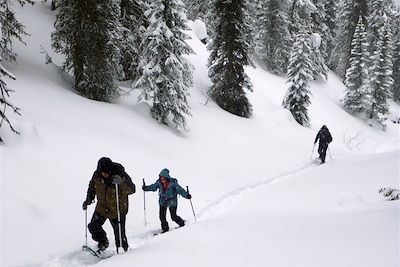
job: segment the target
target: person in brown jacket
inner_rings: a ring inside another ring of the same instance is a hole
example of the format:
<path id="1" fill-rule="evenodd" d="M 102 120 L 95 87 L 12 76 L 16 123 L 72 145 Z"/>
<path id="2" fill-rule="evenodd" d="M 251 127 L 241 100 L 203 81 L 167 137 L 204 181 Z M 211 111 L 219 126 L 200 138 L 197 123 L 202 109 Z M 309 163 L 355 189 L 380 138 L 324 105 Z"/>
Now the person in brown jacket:
<path id="1" fill-rule="evenodd" d="M 102 226 L 108 218 L 114 230 L 115 242 L 117 248 L 122 246 L 125 251 L 127 251 L 129 247 L 126 236 L 125 229 L 126 215 L 128 212 L 128 195 L 135 193 L 135 186 L 130 177 L 125 171 L 123 166 L 118 163 L 112 162 L 110 158 L 103 157 L 99 159 L 97 168 L 93 175 L 92 179 L 90 180 L 86 199 L 83 203 L 82 207 L 85 211 L 88 205 L 94 202 L 95 197 L 97 197 L 97 204 L 91 220 L 88 226 L 89 232 L 91 233 L 93 240 L 97 241 L 99 251 L 105 250 L 109 245 L 106 233 Z M 118 217 L 116 191 L 116 185 L 118 185 L 118 192 L 121 232 L 122 244 L 120 241 L 119 234 Z"/>

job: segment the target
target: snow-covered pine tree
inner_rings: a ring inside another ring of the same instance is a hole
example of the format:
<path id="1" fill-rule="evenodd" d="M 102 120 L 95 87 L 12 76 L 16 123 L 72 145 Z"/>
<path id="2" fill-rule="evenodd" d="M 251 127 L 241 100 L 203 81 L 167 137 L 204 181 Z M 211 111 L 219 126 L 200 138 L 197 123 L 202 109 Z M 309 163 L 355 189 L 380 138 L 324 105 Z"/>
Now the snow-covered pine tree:
<path id="1" fill-rule="evenodd" d="M 311 28 L 313 34 L 312 37 L 312 61 L 314 64 L 314 80 L 321 76 L 326 80 L 328 79 L 328 73 L 329 69 L 326 65 L 325 60 L 327 56 L 327 40 L 331 37 L 329 36 L 330 32 L 328 27 L 325 23 L 326 16 L 324 7 L 325 1 L 319 0 L 312 0 L 315 8 L 311 15 L 313 22 Z"/>
<path id="2" fill-rule="evenodd" d="M 374 53 L 371 59 L 371 66 L 369 70 L 369 88 L 371 96 L 371 104 L 368 116 L 381 124 L 383 128 L 385 128 L 383 122 L 386 120 L 389 113 L 389 107 L 387 102 L 391 95 L 391 87 L 393 83 L 392 73 L 393 69 L 392 55 L 393 53 L 393 42 L 392 31 L 389 17 L 384 14 L 380 21 L 384 22 L 378 30 L 376 38 L 372 44 L 374 47 Z M 370 24 L 370 29 L 374 28 L 373 24 Z M 376 2 L 381 0 L 372 0 Z M 373 11 L 371 17 L 375 12 Z"/>
<path id="3" fill-rule="evenodd" d="M 15 114 L 21 115 L 20 109 L 13 104 L 9 100 L 12 90 L 8 88 L 4 79 L 6 77 L 13 79 L 16 77 L 6 69 L 1 63 L 3 58 L 9 61 L 16 61 L 17 54 L 12 49 L 13 39 L 16 39 L 25 44 L 21 37 L 26 34 L 24 25 L 17 20 L 14 11 L 10 7 L 10 0 L 0 0 L 0 63 L 0 129 L 4 121 L 8 124 L 10 128 L 13 132 L 18 134 L 19 132 L 13 127 L 6 114 L 7 108 L 11 108 Z M 33 4 L 33 2 L 29 0 L 18 0 L 17 2 L 22 6 L 27 3 Z M 3 142 L 1 138 L 0 136 L 0 142 Z"/>
<path id="4" fill-rule="evenodd" d="M 12 90 L 8 88 L 4 80 L 4 77 L 9 77 L 7 78 L 15 79 L 15 76 L 4 68 L 4 67 L 1 63 L 2 62 L 2 58 L 0 57 L 0 108 L 1 106 L 0 113 L 0 129 L 2 126 L 4 121 L 8 124 L 10 128 L 14 133 L 19 134 L 19 132 L 14 128 L 6 115 L 6 112 L 7 108 L 12 108 L 13 112 L 21 116 L 20 109 L 11 103 L 9 99 L 10 95 L 11 94 L 9 94 Z M 4 142 L 3 141 L 0 135 L 0 143 Z"/>
<path id="5" fill-rule="evenodd" d="M 346 72 L 346 77 L 345 81 L 346 89 L 346 93 L 343 100 L 345 109 L 352 113 L 361 113 L 366 111 L 370 103 L 370 97 L 368 89 L 368 70 L 369 50 L 366 31 L 363 19 L 360 17 L 353 38 L 351 56 L 349 62 L 349 67 Z"/>
<path id="6" fill-rule="evenodd" d="M 393 72 L 392 76 L 394 81 L 393 82 L 392 90 L 393 94 L 393 100 L 398 103 L 400 104 L 400 7 L 399 7 L 396 14 L 393 25 L 394 29 L 394 35 L 393 33 L 394 43 L 393 64 Z"/>
<path id="7" fill-rule="evenodd" d="M 336 0 L 326 0 L 323 5 L 325 14 L 324 23 L 327 25 L 328 29 L 327 36 L 325 36 L 326 40 L 326 54 L 325 62 L 329 62 L 330 57 L 332 53 L 334 46 L 334 41 L 336 36 L 337 22 L 337 15 L 338 9 L 337 11 L 338 1 Z"/>
<path id="8" fill-rule="evenodd" d="M 288 80 L 289 86 L 288 91 L 282 102 L 282 106 L 290 111 L 297 122 L 303 126 L 309 126 L 310 122 L 307 109 L 307 106 L 311 103 L 310 98 L 311 93 L 309 89 L 309 83 L 313 80 L 314 66 L 312 59 L 311 28 L 310 29 L 311 13 L 315 10 L 315 6 L 308 0 L 297 0 L 292 3 L 291 18 L 291 31 L 293 35 L 294 41 L 291 51 L 288 69 Z"/>
<path id="9" fill-rule="evenodd" d="M 288 27 L 289 23 L 287 11 L 287 6 L 288 4 L 286 0 L 270 0 L 268 1 L 260 1 L 256 11 L 257 17 L 255 26 L 256 30 L 255 39 L 256 46 L 255 47 L 257 56 L 262 59 L 267 70 L 274 74 L 282 76 L 287 73 L 287 69 L 292 41 Z"/>
<path id="10" fill-rule="evenodd" d="M 96 100 L 109 102 L 116 98 L 119 94 L 119 90 L 116 83 L 122 73 L 120 65 L 120 51 L 121 29 L 119 20 L 120 18 L 120 7 L 118 1 L 96 0 L 89 0 L 85 1 L 75 0 L 65 0 L 60 2 L 58 7 L 59 11 L 56 18 L 55 26 L 55 30 L 52 34 L 52 44 L 55 51 L 63 53 L 66 58 L 64 65 L 66 69 L 73 70 L 75 82 L 75 88 L 78 93 L 88 98 Z"/>
<path id="11" fill-rule="evenodd" d="M 151 106 L 151 116 L 161 123 L 168 124 L 172 116 L 172 123 L 174 128 L 179 131 L 187 131 L 188 127 L 186 121 L 185 115 L 190 115 L 190 108 L 188 104 L 189 89 L 192 85 L 192 74 L 193 68 L 190 64 L 183 56 L 194 53 L 185 41 L 189 36 L 182 31 L 187 29 L 187 20 L 184 5 L 181 0 L 153 0 L 148 3 L 145 13 L 149 21 L 149 25 L 145 33 L 141 48 L 141 60 L 139 67 L 141 75 L 137 79 L 134 84 L 134 88 L 144 89 L 138 101 L 149 101 Z"/>
<path id="12" fill-rule="evenodd" d="M 392 73 L 393 71 L 393 50 L 394 52 L 392 29 L 392 12 L 393 4 L 392 0 L 371 0 L 369 4 L 370 14 L 368 18 L 368 38 L 371 46 L 370 49 L 372 56 L 371 61 L 369 86 L 371 97 L 371 104 L 368 116 L 370 119 L 374 119 L 384 127 L 383 121 L 385 120 L 389 112 L 389 109 L 387 101 L 391 94 L 391 87 L 393 83 Z"/>
<path id="13" fill-rule="evenodd" d="M 213 29 L 214 35 L 211 42 L 208 47 L 211 52 L 209 59 L 209 74 L 212 84 L 208 92 L 209 96 L 223 109 L 233 114 L 243 117 L 250 117 L 252 112 L 252 108 L 246 96 L 245 90 L 252 91 L 252 86 L 250 81 L 244 70 L 244 66 L 252 65 L 249 51 L 251 51 L 249 43 L 246 39 L 246 36 L 249 32 L 248 25 L 245 20 L 245 0 L 234 0 L 230 1 L 220 0 L 216 0 L 213 7 L 213 12 L 215 20 L 215 28 Z"/>
<path id="14" fill-rule="evenodd" d="M 295 36 L 295 41 L 292 48 L 289 61 L 288 74 L 289 79 L 288 82 L 290 85 L 287 93 L 283 101 L 282 106 L 290 111 L 295 119 L 300 125 L 309 126 L 310 122 L 307 109 L 307 106 L 311 103 L 310 98 L 311 93 L 309 89 L 309 84 L 313 79 L 313 71 L 312 62 L 310 56 L 312 52 L 311 49 L 310 35 L 304 28 L 300 28 L 298 33 Z"/>
<path id="15" fill-rule="evenodd" d="M 71 0 L 60 1 L 58 8 L 58 13 L 56 16 L 56 20 L 54 24 L 56 30 L 51 34 L 52 42 L 52 46 L 56 52 L 60 52 L 65 55 L 65 61 L 63 65 L 66 70 L 72 70 L 74 75 L 75 82 L 74 86 L 76 89 L 78 85 L 83 79 L 83 74 L 85 62 L 84 61 L 86 48 L 84 44 L 84 33 L 83 29 L 84 21 L 84 16 L 83 11 L 85 7 L 84 2 L 85 1 Z"/>
<path id="16" fill-rule="evenodd" d="M 121 63 L 124 75 L 123 80 L 130 80 L 136 78 L 139 62 L 139 54 L 140 56 L 139 47 L 141 42 L 145 31 L 148 25 L 147 19 L 145 18 L 143 9 L 139 1 L 135 0 L 120 0 L 121 12 L 120 22 L 122 27 L 121 30 L 121 41 L 122 45 L 121 52 Z"/>
<path id="17" fill-rule="evenodd" d="M 368 12 L 367 0 L 348 0 L 339 2 L 341 3 L 339 15 L 337 20 L 338 30 L 336 35 L 335 42 L 335 46 L 332 52 L 329 62 L 329 67 L 338 75 L 344 80 L 346 71 L 349 65 L 349 61 L 351 53 L 351 45 L 353 36 L 360 16 L 364 19 L 364 23 L 366 23 L 366 19 Z"/>
<path id="18" fill-rule="evenodd" d="M 187 15 L 188 19 L 193 20 L 193 21 L 199 18 L 201 18 L 204 22 L 208 22 L 208 20 L 210 17 L 210 11 L 212 3 L 212 1 L 210 0 L 183 0 L 184 3 L 187 11 Z"/>
<path id="19" fill-rule="evenodd" d="M 10 0 L 0 0 L 0 26 L 1 32 L 0 48 L 1 52 L 0 56 L 5 60 L 12 61 L 16 61 L 17 54 L 14 52 L 12 50 L 13 39 L 16 39 L 25 45 L 25 43 L 21 37 L 28 34 L 25 31 L 25 26 L 16 19 L 15 13 L 10 7 Z M 33 4 L 33 2 L 29 0 L 16 0 L 23 7 L 26 3 Z"/>

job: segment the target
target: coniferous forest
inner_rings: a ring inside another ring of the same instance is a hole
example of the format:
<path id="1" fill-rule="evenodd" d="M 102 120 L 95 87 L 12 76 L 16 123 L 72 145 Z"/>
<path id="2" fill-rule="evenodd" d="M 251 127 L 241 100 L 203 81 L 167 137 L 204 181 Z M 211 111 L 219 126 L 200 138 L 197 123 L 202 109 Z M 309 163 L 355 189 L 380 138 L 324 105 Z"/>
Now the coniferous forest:
<path id="1" fill-rule="evenodd" d="M 282 102 L 282 107 L 288 109 L 299 124 L 309 127 L 311 119 L 306 109 L 311 103 L 310 84 L 317 80 L 328 80 L 328 70 L 332 71 L 341 78 L 347 90 L 342 100 L 343 108 L 349 113 L 362 119 L 369 124 L 384 129 L 389 112 L 388 101 L 393 100 L 400 104 L 400 8 L 391 0 L 250 0 L 117 0 L 107 1 L 53 0 L 51 4 L 57 17 L 51 37 L 53 50 L 65 57 L 63 69 L 74 77 L 73 89 L 77 94 L 96 101 L 112 102 L 123 93 L 117 83 L 128 80 L 132 89 L 143 90 L 138 100 L 150 104 L 151 117 L 182 132 L 190 130 L 186 118 L 191 115 L 189 102 L 193 68 L 184 57 L 194 52 L 186 43 L 187 20 L 201 19 L 207 25 L 209 57 L 209 77 L 212 83 L 207 96 L 225 111 L 249 119 L 252 115 L 252 105 L 247 96 L 252 90 L 252 85 L 243 68 L 253 66 L 256 60 L 267 71 L 287 79 L 287 93 Z M 22 42 L 30 36 L 15 16 L 10 0 L 1 0 L 0 20 L 2 32 L 0 47 L 1 51 L 0 60 L 17 61 L 17 56 L 12 49 L 13 42 Z M 1 127 L 5 121 L 13 132 L 18 133 L 6 116 L 11 112 L 19 113 L 18 103 L 12 103 L 12 88 L 7 87 L 4 77 L 19 79 L 0 65 L 0 103 Z M 17 0 L 18 5 L 34 4 L 28 0 Z"/>

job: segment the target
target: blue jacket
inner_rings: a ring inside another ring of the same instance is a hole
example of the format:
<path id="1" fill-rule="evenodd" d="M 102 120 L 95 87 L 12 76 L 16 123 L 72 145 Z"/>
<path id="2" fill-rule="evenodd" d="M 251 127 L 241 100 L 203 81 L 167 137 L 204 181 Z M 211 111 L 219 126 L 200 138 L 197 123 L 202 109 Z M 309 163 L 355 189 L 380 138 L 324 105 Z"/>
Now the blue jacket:
<path id="1" fill-rule="evenodd" d="M 164 189 L 160 180 L 159 178 L 154 184 L 142 187 L 144 191 L 154 191 L 159 190 L 159 205 L 162 206 L 173 207 L 177 207 L 177 195 L 179 194 L 185 198 L 188 198 L 188 193 L 178 184 L 177 179 L 173 178 L 169 176 L 169 170 L 167 169 L 163 169 L 160 173 L 159 175 L 168 179 L 168 185 L 166 189 Z"/>

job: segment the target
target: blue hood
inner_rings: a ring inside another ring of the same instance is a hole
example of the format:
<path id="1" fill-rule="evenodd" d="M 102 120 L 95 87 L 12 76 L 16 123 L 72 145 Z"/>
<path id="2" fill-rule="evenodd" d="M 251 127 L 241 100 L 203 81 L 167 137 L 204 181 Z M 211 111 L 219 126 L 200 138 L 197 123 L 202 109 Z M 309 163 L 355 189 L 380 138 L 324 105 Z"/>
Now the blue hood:
<path id="1" fill-rule="evenodd" d="M 169 175 L 169 170 L 166 168 L 165 168 L 160 172 L 159 176 L 165 177 L 169 179 L 171 179 L 171 177 Z"/>

